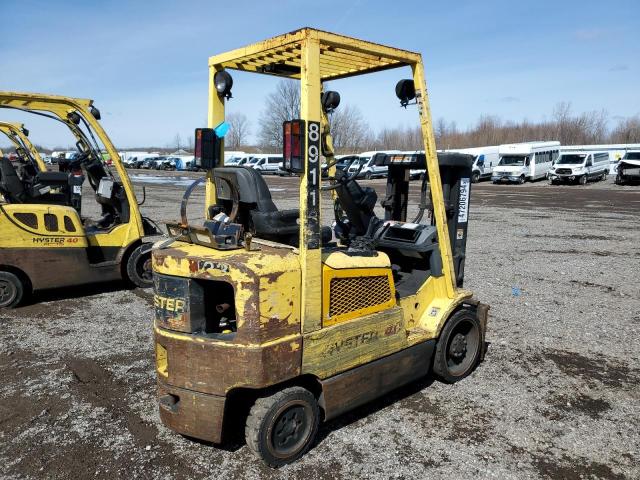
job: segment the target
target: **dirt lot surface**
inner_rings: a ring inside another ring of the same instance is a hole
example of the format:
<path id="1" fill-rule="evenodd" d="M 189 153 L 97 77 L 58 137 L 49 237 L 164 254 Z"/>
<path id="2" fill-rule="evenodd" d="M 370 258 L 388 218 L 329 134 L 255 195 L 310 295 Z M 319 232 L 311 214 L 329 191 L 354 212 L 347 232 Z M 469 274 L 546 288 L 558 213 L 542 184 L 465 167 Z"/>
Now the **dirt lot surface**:
<path id="1" fill-rule="evenodd" d="M 155 401 L 155 375 L 152 342 L 151 293 L 113 284 L 40 293 L 30 305 L 0 313 L 0 473 L 3 478 L 207 478 L 216 479 L 283 478 L 347 479 L 360 478 L 495 478 L 640 479 L 640 187 L 617 187 L 610 180 L 585 186 L 550 186 L 544 183 L 504 186 L 481 183 L 473 187 L 465 285 L 491 306 L 486 360 L 468 379 L 451 386 L 427 378 L 324 425 L 314 448 L 299 462 L 276 471 L 266 468 L 241 444 L 217 448 L 182 437 L 160 424 Z M 197 174 L 137 172 L 134 179 L 138 193 L 144 183 L 148 189 L 143 213 L 160 221 L 177 218 L 182 191 Z M 295 178 L 268 178 L 272 193 L 281 206 L 295 206 Z M 197 193 L 190 208 L 193 219 L 198 216 L 202 194 Z M 384 180 L 365 182 L 383 193 Z"/>

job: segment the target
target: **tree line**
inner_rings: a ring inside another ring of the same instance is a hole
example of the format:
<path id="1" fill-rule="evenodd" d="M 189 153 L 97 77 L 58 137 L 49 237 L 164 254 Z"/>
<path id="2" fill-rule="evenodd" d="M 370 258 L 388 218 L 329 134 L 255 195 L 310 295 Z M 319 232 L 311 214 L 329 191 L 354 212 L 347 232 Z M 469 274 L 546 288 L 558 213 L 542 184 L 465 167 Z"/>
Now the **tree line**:
<path id="1" fill-rule="evenodd" d="M 447 149 L 515 143 L 538 140 L 558 140 L 564 145 L 612 143 L 640 143 L 640 115 L 621 119 L 611 128 L 608 113 L 604 110 L 579 113 L 574 113 L 570 102 L 561 102 L 556 105 L 548 121 L 506 121 L 497 116 L 483 114 L 472 127 L 460 129 L 455 122 L 439 118 L 434 121 L 434 132 L 438 149 Z M 370 150 L 386 150 L 390 149 L 409 150 L 423 149 L 421 128 L 385 127 L 376 132 L 371 128 L 357 106 L 347 104 L 339 107 L 330 117 L 331 132 L 336 153 L 354 153 Z M 267 96 L 264 108 L 257 122 L 257 148 L 265 152 L 279 152 L 282 148 L 282 122 L 299 117 L 300 90 L 297 82 L 290 80 L 281 80 L 274 91 Z M 247 143 L 250 132 L 248 118 L 242 114 L 236 114 L 230 124 L 231 142 L 227 141 L 227 148 L 239 149 Z"/>

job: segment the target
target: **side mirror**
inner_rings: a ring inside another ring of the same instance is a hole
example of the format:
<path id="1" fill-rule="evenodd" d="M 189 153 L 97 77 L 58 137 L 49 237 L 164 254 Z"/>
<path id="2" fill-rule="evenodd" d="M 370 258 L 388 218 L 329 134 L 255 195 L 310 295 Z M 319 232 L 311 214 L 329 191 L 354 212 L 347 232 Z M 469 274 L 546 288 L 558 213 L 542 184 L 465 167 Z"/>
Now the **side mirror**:
<path id="1" fill-rule="evenodd" d="M 396 85 L 395 90 L 396 95 L 400 101 L 401 107 L 406 107 L 409 103 L 409 101 L 413 100 L 416 96 L 415 90 L 415 86 L 413 80 L 409 79 L 404 79 L 399 81 Z"/>
<path id="2" fill-rule="evenodd" d="M 195 130 L 195 140 L 194 165 L 207 170 L 222 166 L 222 160 L 220 152 L 221 148 L 220 139 L 216 134 L 214 129 L 206 128 L 199 128 Z"/>

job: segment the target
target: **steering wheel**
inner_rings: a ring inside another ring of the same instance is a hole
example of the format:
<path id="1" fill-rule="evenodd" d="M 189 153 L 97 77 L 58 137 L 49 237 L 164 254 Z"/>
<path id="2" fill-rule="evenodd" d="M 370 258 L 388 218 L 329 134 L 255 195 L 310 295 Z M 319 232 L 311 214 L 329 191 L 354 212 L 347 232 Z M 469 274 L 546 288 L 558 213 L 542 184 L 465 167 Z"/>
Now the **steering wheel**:
<path id="1" fill-rule="evenodd" d="M 191 184 L 184 193 L 180 209 L 182 227 L 188 227 L 187 208 L 189 199 L 194 189 L 206 180 L 206 177 L 200 177 Z M 232 207 L 231 211 L 228 215 L 230 222 L 234 222 L 237 216 L 239 208 L 239 194 L 238 190 L 232 182 L 225 178 L 220 177 L 219 179 L 224 181 L 229 187 L 231 195 Z"/>
<path id="2" fill-rule="evenodd" d="M 341 186 L 345 186 L 349 183 L 355 180 L 358 176 L 364 165 L 364 163 L 360 163 L 358 169 L 351 175 L 347 172 L 354 161 L 359 160 L 358 158 L 353 158 L 341 171 L 339 176 L 326 177 L 330 184 L 331 185 L 321 186 L 321 191 L 328 191 L 333 190 Z M 337 164 L 338 160 L 333 159 L 335 160 L 327 165 L 327 170 L 333 166 Z"/>

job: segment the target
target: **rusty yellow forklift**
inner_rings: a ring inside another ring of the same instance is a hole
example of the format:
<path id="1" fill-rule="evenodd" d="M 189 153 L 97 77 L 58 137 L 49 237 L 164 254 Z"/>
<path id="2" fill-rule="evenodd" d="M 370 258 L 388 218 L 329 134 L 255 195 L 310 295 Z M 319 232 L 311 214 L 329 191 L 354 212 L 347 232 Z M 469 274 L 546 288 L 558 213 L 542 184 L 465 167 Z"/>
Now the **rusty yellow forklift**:
<path id="1" fill-rule="evenodd" d="M 209 128 L 196 130 L 196 160 L 206 171 L 206 219 L 202 225 L 189 225 L 185 207 L 194 185 L 184 195 L 181 222 L 166 225 L 172 238 L 155 244 L 153 251 L 156 357 L 159 411 L 164 424 L 181 434 L 219 444 L 238 418 L 244 418 L 246 444 L 269 465 L 277 466 L 294 461 L 310 448 L 320 424 L 433 371 L 440 380 L 453 383 L 469 375 L 483 358 L 488 307 L 473 298 L 470 291 L 462 289 L 472 158 L 457 154 L 436 155 L 421 54 L 307 28 L 209 58 Z M 383 219 L 373 211 L 378 199 L 374 189 L 358 185 L 356 173 L 335 169 L 327 114 L 339 106 L 339 93 L 322 90 L 325 82 L 401 67 L 411 68 L 412 78 L 400 80 L 395 88 L 402 106 L 416 105 L 426 154 L 378 155 L 376 162 L 389 167 Z M 300 80 L 300 117 L 283 124 L 284 169 L 300 178 L 299 209 L 277 210 L 264 179 L 253 169 L 223 166 L 223 140 L 219 134 L 233 82 L 230 69 Z M 410 169 L 426 169 L 419 215 L 407 222 Z M 334 194 L 335 228 L 323 227 L 321 220 L 321 191 L 329 189 Z M 330 166 L 327 184 L 321 185 L 320 168 L 322 155 Z"/>
<path id="2" fill-rule="evenodd" d="M 0 122 L 0 132 L 4 134 L 13 144 L 20 161 L 21 165 L 25 170 L 29 170 L 30 174 L 35 175 L 37 171 L 46 172 L 47 168 L 40 154 L 28 138 L 29 132 L 22 123 L 8 122 Z M 5 155 L 0 149 L 0 158 Z"/>
<path id="3" fill-rule="evenodd" d="M 152 286 L 150 249 L 159 232 L 153 222 L 141 215 L 133 188 L 118 154 L 99 122 L 100 113 L 91 100 L 40 94 L 0 91 L 0 108 L 13 109 L 47 117 L 63 124 L 75 135 L 78 152 L 68 172 L 53 172 L 39 171 L 30 179 L 21 178 L 7 157 L 0 158 L 0 308 L 17 306 L 31 291 L 44 289 L 75 286 L 92 283 L 125 279 L 140 287 Z M 81 192 L 85 173 L 101 212 L 98 218 L 81 217 Z M 100 148 L 106 150 L 112 161 L 117 177 L 104 165 Z"/>

